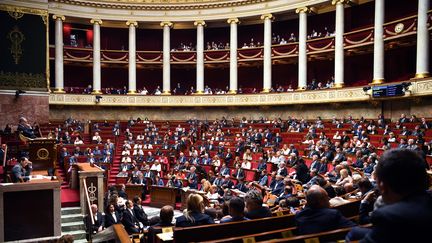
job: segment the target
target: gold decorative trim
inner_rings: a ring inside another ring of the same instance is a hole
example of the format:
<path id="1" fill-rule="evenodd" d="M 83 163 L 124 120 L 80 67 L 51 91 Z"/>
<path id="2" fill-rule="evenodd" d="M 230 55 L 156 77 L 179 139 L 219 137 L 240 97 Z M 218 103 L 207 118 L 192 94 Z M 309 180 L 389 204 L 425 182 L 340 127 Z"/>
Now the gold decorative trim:
<path id="1" fill-rule="evenodd" d="M 66 93 L 64 89 L 62 88 L 57 88 L 52 91 L 55 93 L 60 93 L 61 94 Z"/>
<path id="2" fill-rule="evenodd" d="M 167 90 L 166 90 L 162 92 L 162 95 L 171 95 L 171 92 Z"/>
<path id="3" fill-rule="evenodd" d="M 237 94 L 237 90 L 230 90 L 229 89 L 228 94 Z"/>
<path id="4" fill-rule="evenodd" d="M 18 65 L 22 55 L 23 55 L 23 50 L 21 45 L 25 38 L 24 34 L 19 30 L 18 26 L 14 26 L 12 30 L 8 33 L 7 37 L 11 42 L 10 52 L 14 60 L 15 65 Z"/>
<path id="5" fill-rule="evenodd" d="M 136 90 L 129 90 L 127 94 L 130 95 L 137 94 Z"/>
<path id="6" fill-rule="evenodd" d="M 196 26 L 200 25 L 205 27 L 206 26 L 206 22 L 203 20 L 198 20 L 194 22 L 194 26 Z"/>
<path id="7" fill-rule="evenodd" d="M 0 87 L 7 89 L 16 89 L 20 88 L 22 89 L 37 90 L 44 89 L 46 92 L 46 83 L 43 74 L 20 73 L 16 72 L 15 73 L 0 71 Z"/>
<path id="8" fill-rule="evenodd" d="M 51 17 L 55 20 L 60 19 L 63 21 L 65 21 L 65 16 L 61 15 L 54 15 Z"/>
<path id="9" fill-rule="evenodd" d="M 92 94 L 102 94 L 101 90 L 93 90 Z"/>
<path id="10" fill-rule="evenodd" d="M 371 84 L 381 84 L 385 82 L 385 80 L 383 79 L 373 79 Z"/>
<path id="11" fill-rule="evenodd" d="M 254 4 L 266 2 L 271 0 L 233 0 L 221 2 L 219 1 L 202 1 L 200 2 L 196 0 L 180 0 L 177 2 L 168 1 L 164 0 L 142 0 L 138 2 L 136 1 L 124 1 L 120 2 L 116 1 L 112 2 L 98 2 L 83 0 L 52 0 L 50 1 L 61 3 L 86 7 L 104 8 L 113 9 L 143 10 L 156 11 L 188 10 L 206 9 L 219 8 L 224 8 L 242 6 L 250 4 Z"/>
<path id="12" fill-rule="evenodd" d="M 102 25 L 103 21 L 100 19 L 91 19 L 90 22 L 92 24 L 97 24 Z"/>
<path id="13" fill-rule="evenodd" d="M 268 88 L 266 88 L 262 90 L 261 93 L 269 93 L 270 91 L 270 89 Z"/>
<path id="14" fill-rule="evenodd" d="M 261 15 L 260 19 L 263 20 L 270 19 L 272 21 L 276 18 L 270 13 L 266 14 Z"/>
<path id="15" fill-rule="evenodd" d="M 237 18 L 229 18 L 227 21 L 228 24 L 235 23 L 236 24 L 240 24 L 240 20 Z"/>
<path id="16" fill-rule="evenodd" d="M 312 9 L 309 7 L 308 7 L 304 6 L 306 7 L 301 7 L 296 9 L 295 11 L 297 14 L 302 13 L 306 13 L 306 14 L 311 12 Z"/>
<path id="17" fill-rule="evenodd" d="M 351 0 L 332 0 L 331 4 L 333 5 L 342 4 L 350 4 L 351 2 Z"/>
<path id="18" fill-rule="evenodd" d="M 345 86 L 344 83 L 335 83 L 334 88 L 343 88 Z"/>
<path id="19" fill-rule="evenodd" d="M 417 73 L 416 75 L 415 73 L 415 78 L 418 79 L 422 79 L 430 77 L 430 73 Z"/>
<path id="20" fill-rule="evenodd" d="M 167 26 L 171 28 L 175 25 L 171 22 L 169 21 L 164 21 L 160 23 L 160 26 L 163 27 Z"/>
<path id="21" fill-rule="evenodd" d="M 48 16 L 48 11 L 46 10 L 31 8 L 14 6 L 10 5 L 0 4 L 0 10 L 10 12 L 17 12 L 25 14 L 30 14 L 44 16 Z"/>
<path id="22" fill-rule="evenodd" d="M 138 26 L 138 22 L 136 21 L 132 21 L 130 20 L 126 22 L 126 25 L 129 26 L 133 26 L 137 27 Z"/>

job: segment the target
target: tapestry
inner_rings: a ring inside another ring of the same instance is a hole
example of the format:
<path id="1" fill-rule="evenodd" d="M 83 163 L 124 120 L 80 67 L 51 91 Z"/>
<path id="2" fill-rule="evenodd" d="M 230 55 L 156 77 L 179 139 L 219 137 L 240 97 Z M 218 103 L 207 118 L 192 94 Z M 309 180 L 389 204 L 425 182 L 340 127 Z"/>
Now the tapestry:
<path id="1" fill-rule="evenodd" d="M 47 27 L 48 14 L 46 10 L 30 9 L 5 5 L 0 5 L 0 89 L 13 90 L 23 90 L 44 91 L 48 91 L 48 82 L 47 41 Z"/>

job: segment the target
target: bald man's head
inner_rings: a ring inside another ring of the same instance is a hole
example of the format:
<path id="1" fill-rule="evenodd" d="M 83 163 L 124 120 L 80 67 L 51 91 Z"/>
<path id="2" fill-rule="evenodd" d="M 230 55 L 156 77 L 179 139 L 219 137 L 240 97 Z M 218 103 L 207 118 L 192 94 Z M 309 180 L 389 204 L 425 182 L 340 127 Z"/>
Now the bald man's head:
<path id="1" fill-rule="evenodd" d="M 310 187 L 310 188 L 307 192 L 306 196 L 307 206 L 313 209 L 326 208 L 330 206 L 329 202 L 329 198 L 327 192 L 321 187 L 317 185 L 314 185 Z"/>

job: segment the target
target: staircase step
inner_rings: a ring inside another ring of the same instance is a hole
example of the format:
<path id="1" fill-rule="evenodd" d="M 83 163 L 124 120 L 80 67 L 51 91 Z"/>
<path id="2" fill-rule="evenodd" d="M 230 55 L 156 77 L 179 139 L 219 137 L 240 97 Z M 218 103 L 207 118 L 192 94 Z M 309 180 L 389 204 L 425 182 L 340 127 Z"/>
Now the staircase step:
<path id="1" fill-rule="evenodd" d="M 86 230 L 83 222 L 82 220 L 79 222 L 72 222 L 62 223 L 61 228 L 62 228 L 62 232 L 67 231 Z"/>
<path id="2" fill-rule="evenodd" d="M 83 220 L 83 215 L 81 214 L 70 214 L 68 215 L 62 215 L 61 218 L 62 223 L 78 222 L 82 222 Z"/>
<path id="3" fill-rule="evenodd" d="M 62 235 L 64 235 L 68 234 L 73 236 L 74 238 L 74 242 L 79 242 L 76 240 L 86 240 L 82 242 L 87 242 L 86 238 L 86 234 L 85 230 L 74 230 L 72 231 L 62 231 Z"/>
<path id="4" fill-rule="evenodd" d="M 78 214 L 81 214 L 81 208 L 79 207 L 63 207 L 65 208 L 61 208 L 62 217 L 64 215 Z"/>

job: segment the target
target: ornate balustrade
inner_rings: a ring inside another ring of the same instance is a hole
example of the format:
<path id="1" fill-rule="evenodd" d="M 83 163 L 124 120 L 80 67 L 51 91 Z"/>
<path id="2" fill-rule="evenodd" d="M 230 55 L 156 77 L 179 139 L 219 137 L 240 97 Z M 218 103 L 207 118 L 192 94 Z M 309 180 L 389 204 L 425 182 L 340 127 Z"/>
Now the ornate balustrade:
<path id="1" fill-rule="evenodd" d="M 309 104 L 335 103 L 348 102 L 356 102 L 374 100 L 364 92 L 362 87 L 356 87 L 354 88 L 331 89 L 312 91 L 300 91 L 284 93 L 251 94 L 237 95 L 214 95 L 168 96 L 120 95 L 102 95 L 102 99 L 96 104 L 95 95 L 77 94 L 60 94 L 54 93 L 50 94 L 49 101 L 50 105 L 101 106 L 132 106 L 155 107 L 175 107 L 218 106 L 255 106 L 278 105 Z M 396 98 L 409 98 L 432 95 L 432 79 L 424 79 L 426 80 L 411 81 L 410 91 L 407 91 L 405 96 Z"/>
<path id="2" fill-rule="evenodd" d="M 416 34 L 416 27 L 417 15 L 404 18 L 384 24 L 384 33 L 386 41 L 411 36 Z M 344 34 L 344 48 L 349 49 L 369 45 L 373 45 L 373 27 L 369 27 L 350 32 Z M 335 40 L 333 36 L 307 40 L 307 50 L 308 54 L 317 54 L 327 52 L 334 52 L 334 48 Z M 64 60 L 72 62 L 92 62 L 92 48 L 83 48 L 69 47 L 65 46 L 64 51 Z M 272 58 L 276 59 L 297 57 L 298 53 L 298 42 L 293 43 L 272 45 Z M 101 50 L 101 61 L 104 63 L 128 63 L 128 50 Z M 237 52 L 239 61 L 255 61 L 263 59 L 263 47 L 257 47 L 255 48 L 239 48 Z M 229 50 L 208 50 L 204 52 L 204 63 L 229 63 Z M 146 64 L 162 64 L 162 51 L 137 51 L 137 63 Z M 171 51 L 171 62 L 174 64 L 196 64 L 196 52 L 188 51 Z M 54 46 L 50 46 L 50 58 L 54 60 Z M 432 15 L 429 13 L 429 21 L 431 22 Z"/>

